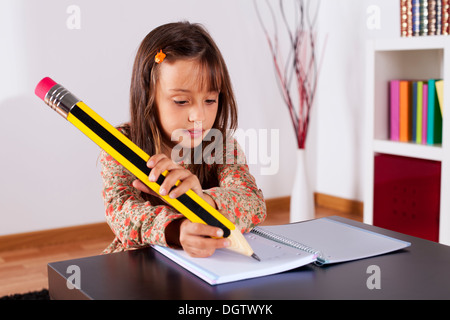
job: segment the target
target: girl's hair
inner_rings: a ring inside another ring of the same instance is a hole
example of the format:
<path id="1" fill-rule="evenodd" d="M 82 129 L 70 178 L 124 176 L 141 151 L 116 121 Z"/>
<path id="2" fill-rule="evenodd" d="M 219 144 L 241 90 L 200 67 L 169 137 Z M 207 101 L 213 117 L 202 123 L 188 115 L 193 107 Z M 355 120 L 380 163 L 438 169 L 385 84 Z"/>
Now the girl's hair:
<path id="1" fill-rule="evenodd" d="M 131 140 L 150 155 L 161 153 L 163 145 L 173 147 L 173 142 L 163 134 L 160 123 L 156 103 L 156 86 L 159 74 L 159 64 L 155 62 L 155 56 L 161 49 L 166 56 L 162 63 L 183 59 L 192 59 L 199 62 L 200 72 L 200 84 L 207 87 L 208 91 L 219 91 L 218 110 L 213 128 L 221 131 L 225 140 L 227 136 L 227 129 L 235 130 L 237 126 L 237 108 L 226 64 L 217 46 L 205 28 L 198 24 L 192 24 L 188 22 L 179 22 L 166 24 L 158 27 L 153 30 L 144 38 L 137 52 L 133 68 L 130 90 L 130 123 L 124 127 Z M 204 189 L 218 185 L 215 168 L 208 168 L 204 163 L 200 164 L 196 161 L 191 161 L 190 169 L 199 179 Z M 200 150 L 196 150 L 190 154 L 204 154 Z M 199 148 L 206 147 L 203 142 Z"/>

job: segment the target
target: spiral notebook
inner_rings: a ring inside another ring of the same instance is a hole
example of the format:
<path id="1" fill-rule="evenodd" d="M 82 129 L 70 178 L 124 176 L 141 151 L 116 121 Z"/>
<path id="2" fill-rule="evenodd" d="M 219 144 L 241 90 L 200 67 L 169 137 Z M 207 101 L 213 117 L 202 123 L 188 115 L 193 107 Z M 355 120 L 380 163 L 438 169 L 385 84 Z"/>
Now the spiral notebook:
<path id="1" fill-rule="evenodd" d="M 256 227 L 245 236 L 250 245 L 261 260 L 260 262 L 229 250 L 219 249 L 209 258 L 193 258 L 182 250 L 157 246 L 153 247 L 161 253 L 197 276 L 212 285 L 253 278 L 279 273 L 313 263 L 320 265 L 361 259 L 399 250 L 408 247 L 410 243 L 353 226 L 327 218 L 323 218 L 304 222 L 284 225 Z"/>

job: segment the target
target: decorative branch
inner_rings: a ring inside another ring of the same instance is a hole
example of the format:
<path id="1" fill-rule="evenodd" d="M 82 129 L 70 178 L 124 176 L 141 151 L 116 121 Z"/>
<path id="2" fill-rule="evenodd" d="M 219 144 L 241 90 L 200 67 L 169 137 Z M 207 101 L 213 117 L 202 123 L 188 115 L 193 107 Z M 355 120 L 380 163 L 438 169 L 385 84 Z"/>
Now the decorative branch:
<path id="1" fill-rule="evenodd" d="M 294 18 L 294 22 L 289 23 L 286 14 L 286 10 L 284 4 L 287 0 L 279 0 L 279 12 L 289 40 L 289 49 L 286 55 L 286 64 L 283 63 L 283 56 L 280 51 L 278 33 L 278 27 L 277 18 L 271 4 L 275 1 L 264 0 L 271 16 L 273 25 L 273 35 L 270 36 L 265 23 L 259 11 L 257 0 L 254 0 L 254 4 L 258 18 L 267 40 L 275 69 L 277 82 L 284 101 L 288 109 L 291 120 L 297 140 L 297 147 L 301 149 L 305 148 L 311 110 L 313 105 L 316 92 L 318 76 L 316 57 L 315 27 L 317 19 L 319 5 L 316 6 L 312 20 L 309 15 L 310 11 L 310 2 L 318 3 L 320 1 L 314 0 L 294 0 L 295 10 L 293 10 Z M 296 82 L 296 86 L 298 107 L 295 107 L 291 91 L 293 78 Z"/>

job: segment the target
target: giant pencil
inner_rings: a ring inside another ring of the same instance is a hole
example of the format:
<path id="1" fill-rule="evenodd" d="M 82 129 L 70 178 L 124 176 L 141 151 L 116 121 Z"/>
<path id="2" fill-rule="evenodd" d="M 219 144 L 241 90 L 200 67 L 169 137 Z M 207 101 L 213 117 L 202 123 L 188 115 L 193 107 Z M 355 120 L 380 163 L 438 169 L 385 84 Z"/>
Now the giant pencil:
<path id="1" fill-rule="evenodd" d="M 155 182 L 151 182 L 148 177 L 151 169 L 146 166 L 150 156 L 114 127 L 107 122 L 84 103 L 61 85 L 46 77 L 39 82 L 35 90 L 37 96 L 86 135 L 151 189 L 158 194 L 160 187 L 168 172 L 163 172 Z M 205 201 L 192 190 L 188 190 L 185 194 L 173 199 L 168 196 L 160 196 L 167 202 L 192 222 L 206 224 L 221 228 L 231 243 L 229 249 L 259 260 L 239 230 L 236 229 L 235 225 L 219 212 Z"/>

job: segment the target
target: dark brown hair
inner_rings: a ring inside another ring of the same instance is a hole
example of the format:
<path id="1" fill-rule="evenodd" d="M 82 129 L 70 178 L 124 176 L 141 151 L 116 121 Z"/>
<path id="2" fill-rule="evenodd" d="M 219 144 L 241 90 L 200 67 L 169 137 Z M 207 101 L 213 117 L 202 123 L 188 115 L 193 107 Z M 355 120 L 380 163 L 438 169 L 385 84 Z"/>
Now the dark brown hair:
<path id="1" fill-rule="evenodd" d="M 209 91 L 218 91 L 219 95 L 217 116 L 212 127 L 221 131 L 225 140 L 227 136 L 227 129 L 235 130 L 237 126 L 237 108 L 228 71 L 224 60 L 217 46 L 205 28 L 198 24 L 192 24 L 188 22 L 180 22 L 166 24 L 158 27 L 151 31 L 143 40 L 137 52 L 133 68 L 130 90 L 130 123 L 124 127 L 131 140 L 150 155 L 161 153 L 163 145 L 173 147 L 170 137 L 165 137 L 162 131 L 157 111 L 156 100 L 156 85 L 158 80 L 159 66 L 155 61 L 155 56 L 161 49 L 166 54 L 165 61 L 174 61 L 178 59 L 193 59 L 199 61 L 202 85 L 207 85 Z M 208 168 L 205 163 L 195 165 L 193 160 L 190 166 L 190 170 L 197 175 L 204 189 L 218 185 L 215 168 Z M 198 149 L 190 154 L 199 154 Z"/>

